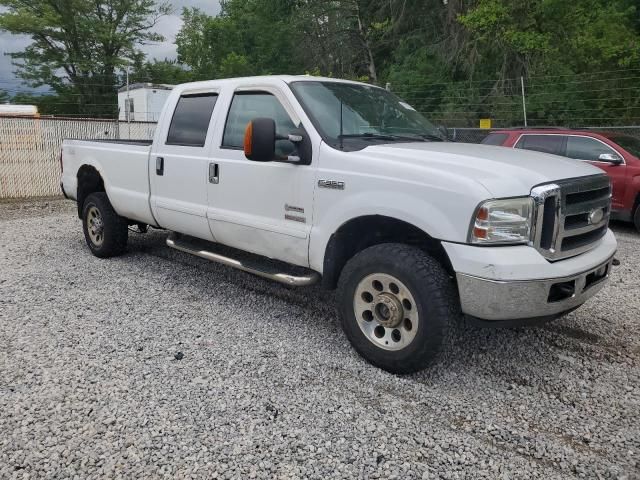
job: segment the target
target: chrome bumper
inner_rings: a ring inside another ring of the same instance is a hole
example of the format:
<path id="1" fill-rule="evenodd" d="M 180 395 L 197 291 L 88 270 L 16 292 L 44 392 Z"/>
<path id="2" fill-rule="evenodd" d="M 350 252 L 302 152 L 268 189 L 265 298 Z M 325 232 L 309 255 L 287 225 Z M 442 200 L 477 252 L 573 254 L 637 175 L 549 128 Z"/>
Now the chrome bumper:
<path id="1" fill-rule="evenodd" d="M 484 320 L 513 320 L 552 316 L 574 309 L 596 294 L 603 288 L 610 273 L 613 260 L 613 256 L 600 265 L 582 273 L 565 277 L 538 280 L 516 281 L 499 281 L 458 273 L 456 273 L 462 310 L 465 314 Z"/>

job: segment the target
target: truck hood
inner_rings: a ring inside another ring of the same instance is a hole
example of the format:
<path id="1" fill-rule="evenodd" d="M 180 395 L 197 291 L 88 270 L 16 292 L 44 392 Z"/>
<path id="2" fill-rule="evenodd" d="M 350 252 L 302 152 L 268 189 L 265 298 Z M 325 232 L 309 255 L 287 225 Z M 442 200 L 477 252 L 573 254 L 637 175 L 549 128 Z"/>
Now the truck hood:
<path id="1" fill-rule="evenodd" d="M 528 195 L 534 186 L 559 180 L 604 173 L 601 169 L 584 162 L 554 155 L 519 149 L 473 144 L 446 142 L 418 142 L 370 146 L 360 152 L 369 157 L 373 157 L 381 161 L 394 161 L 399 167 L 404 164 L 413 168 L 424 169 L 425 175 L 434 170 L 449 172 L 478 182 L 496 198 Z"/>

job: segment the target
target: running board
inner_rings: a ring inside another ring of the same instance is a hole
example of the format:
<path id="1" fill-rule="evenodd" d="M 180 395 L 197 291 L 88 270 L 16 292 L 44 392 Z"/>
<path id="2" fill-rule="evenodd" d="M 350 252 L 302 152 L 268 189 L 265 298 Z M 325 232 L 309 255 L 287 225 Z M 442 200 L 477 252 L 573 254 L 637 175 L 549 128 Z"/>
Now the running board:
<path id="1" fill-rule="evenodd" d="M 246 272 L 281 283 L 292 286 L 307 286 L 319 282 L 320 276 L 317 272 L 309 270 L 303 275 L 294 275 L 275 271 L 271 272 L 266 269 L 255 266 L 251 266 L 246 262 L 217 253 L 202 247 L 205 242 L 196 239 L 192 242 L 187 241 L 183 236 L 173 233 L 169 235 L 166 241 L 167 246 L 180 251 L 187 253 Z M 302 270 L 302 267 L 293 267 L 297 269 Z M 283 262 L 275 262 L 274 263 L 280 264 Z"/>

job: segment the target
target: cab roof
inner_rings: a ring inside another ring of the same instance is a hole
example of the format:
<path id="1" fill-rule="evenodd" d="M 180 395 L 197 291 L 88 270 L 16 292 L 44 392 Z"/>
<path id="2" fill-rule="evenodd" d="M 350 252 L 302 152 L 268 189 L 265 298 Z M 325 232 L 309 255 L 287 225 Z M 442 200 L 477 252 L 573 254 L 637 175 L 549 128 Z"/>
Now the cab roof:
<path id="1" fill-rule="evenodd" d="M 211 88 L 231 85 L 244 86 L 259 85 L 257 84 L 268 85 L 282 85 L 282 83 L 289 84 L 295 82 L 305 81 L 312 82 L 327 82 L 342 83 L 358 85 L 364 85 L 372 87 L 381 88 L 375 85 L 349 80 L 326 77 L 313 76 L 309 75 L 269 75 L 263 76 L 240 77 L 192 82 L 178 85 L 179 90 L 198 88 Z"/>

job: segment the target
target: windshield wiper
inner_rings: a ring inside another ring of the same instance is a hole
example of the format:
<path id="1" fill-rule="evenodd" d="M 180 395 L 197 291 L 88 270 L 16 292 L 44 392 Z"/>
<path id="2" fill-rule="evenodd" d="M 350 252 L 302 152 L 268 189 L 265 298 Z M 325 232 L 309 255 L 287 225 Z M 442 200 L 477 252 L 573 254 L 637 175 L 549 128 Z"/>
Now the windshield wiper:
<path id="1" fill-rule="evenodd" d="M 394 141 L 414 141 L 423 142 L 426 140 L 420 136 L 406 136 L 387 134 L 381 134 L 366 132 L 367 133 L 355 134 L 343 134 L 338 136 L 339 139 L 352 138 L 357 138 L 374 139 Z"/>
<path id="2" fill-rule="evenodd" d="M 426 141 L 426 140 L 435 141 L 443 141 L 445 140 L 441 137 L 437 135 L 431 134 L 420 134 L 420 137 Z"/>

